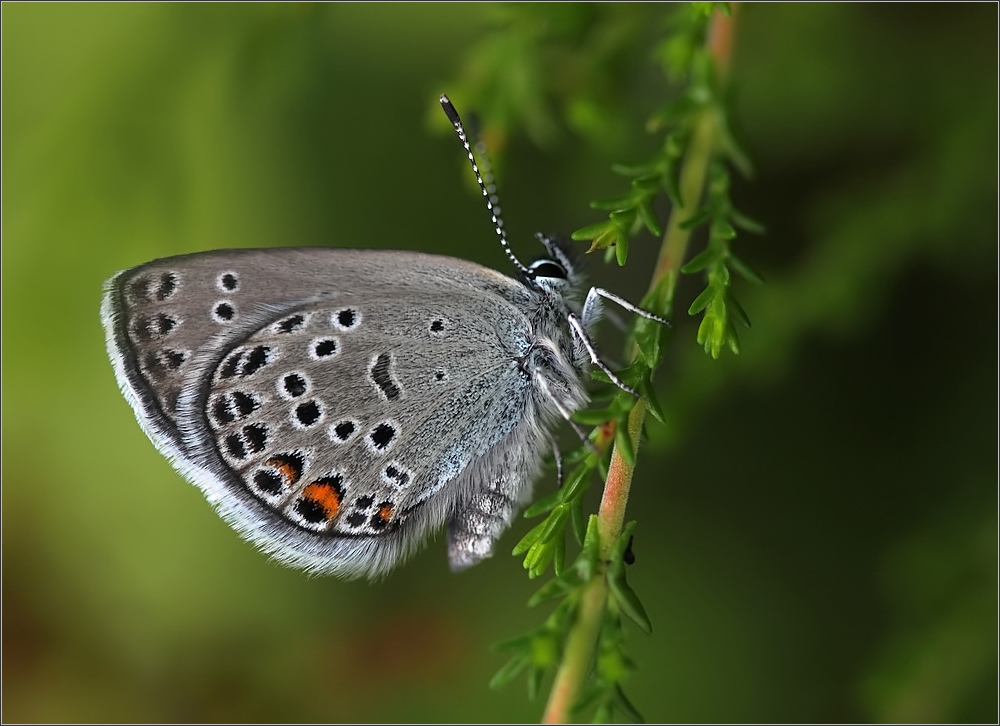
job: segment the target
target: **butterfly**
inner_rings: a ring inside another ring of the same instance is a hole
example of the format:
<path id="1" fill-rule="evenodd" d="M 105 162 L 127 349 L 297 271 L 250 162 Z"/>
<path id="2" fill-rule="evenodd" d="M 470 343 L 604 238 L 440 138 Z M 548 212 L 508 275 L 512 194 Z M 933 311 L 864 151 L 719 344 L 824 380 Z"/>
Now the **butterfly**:
<path id="1" fill-rule="evenodd" d="M 546 254 L 526 266 L 511 252 L 492 190 L 480 171 L 460 117 L 445 95 L 440 100 L 471 162 L 503 250 L 515 269 L 512 277 L 461 259 L 408 251 L 296 248 L 211 251 L 159 259 L 118 273 L 105 284 L 101 310 L 108 352 L 119 385 L 145 434 L 179 472 L 197 486 L 235 531 L 281 562 L 314 573 L 376 578 L 389 572 L 443 526 L 447 528 L 449 565 L 462 570 L 492 555 L 497 541 L 530 497 L 544 457 L 554 448 L 553 426 L 571 417 L 589 401 L 585 385 L 591 365 L 599 367 L 619 387 L 630 390 L 601 359 L 590 336 L 606 298 L 643 317 L 667 322 L 600 288 L 585 290 L 575 257 L 561 242 L 538 234 Z"/>

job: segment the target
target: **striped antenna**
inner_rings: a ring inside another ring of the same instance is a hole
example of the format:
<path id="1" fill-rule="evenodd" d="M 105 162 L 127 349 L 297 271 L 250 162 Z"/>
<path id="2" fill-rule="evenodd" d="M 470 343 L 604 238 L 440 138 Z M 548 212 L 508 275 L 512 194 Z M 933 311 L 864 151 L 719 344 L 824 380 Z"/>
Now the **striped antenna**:
<path id="1" fill-rule="evenodd" d="M 504 230 L 498 198 L 493 181 L 492 175 L 488 170 L 489 185 L 485 182 L 478 165 L 458 112 L 446 95 L 442 94 L 439 100 L 445 113 L 452 124 L 467 154 L 478 183 L 481 189 L 493 222 L 495 231 L 507 256 L 522 273 L 530 276 L 530 272 L 517 258 L 511 250 Z"/>

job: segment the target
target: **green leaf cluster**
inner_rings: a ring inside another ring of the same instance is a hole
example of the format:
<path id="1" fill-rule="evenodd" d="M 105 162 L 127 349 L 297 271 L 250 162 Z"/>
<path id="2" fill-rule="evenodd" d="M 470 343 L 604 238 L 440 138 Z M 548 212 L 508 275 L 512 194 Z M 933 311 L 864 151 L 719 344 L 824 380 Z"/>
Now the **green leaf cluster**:
<path id="1" fill-rule="evenodd" d="M 613 723 L 618 715 L 630 722 L 643 724 L 644 718 L 624 693 L 623 683 L 635 668 L 635 663 L 624 654 L 625 648 L 623 623 L 614 600 L 606 613 L 599 640 L 594 676 L 573 712 L 581 716 L 592 712 L 592 723 Z"/>
<path id="2" fill-rule="evenodd" d="M 708 22 L 716 11 L 726 15 L 730 15 L 730 4 L 726 2 L 691 2 L 666 19 L 667 31 L 663 39 L 654 50 L 654 58 L 659 61 L 666 77 L 670 82 L 679 85 L 686 81 L 698 57 L 702 53 Z"/>
<path id="3" fill-rule="evenodd" d="M 713 358 L 718 358 L 725 345 L 735 354 L 739 354 L 739 340 L 734 322 L 738 322 L 748 328 L 751 324 L 748 316 L 731 291 L 731 271 L 735 271 L 750 282 L 761 284 L 762 280 L 752 267 L 734 255 L 731 249 L 731 241 L 737 236 L 737 228 L 760 234 L 764 228 L 734 208 L 729 196 L 729 174 L 719 161 L 711 166 L 705 205 L 695 216 L 682 223 L 682 227 L 690 230 L 705 225 L 708 229 L 708 242 L 706 248 L 680 268 L 684 274 L 704 273 L 707 282 L 706 287 L 689 306 L 688 314 L 704 313 L 698 331 L 698 341 Z"/>
<path id="4" fill-rule="evenodd" d="M 737 229 L 760 234 L 762 227 L 734 208 L 729 196 L 730 179 L 727 163 L 746 175 L 751 173 L 751 163 L 732 134 L 728 120 L 726 99 L 716 70 L 704 44 L 706 25 L 713 10 L 730 11 L 726 3 L 693 3 L 686 13 L 676 13 L 672 18 L 673 30 L 654 52 L 668 78 L 685 81 L 681 94 L 656 111 L 647 122 L 648 131 L 662 135 L 660 147 L 649 157 L 636 163 L 614 165 L 615 172 L 632 178 L 629 190 L 623 194 L 591 202 L 591 207 L 609 212 L 606 219 L 574 231 L 572 239 L 591 242 L 591 250 L 612 249 L 619 265 L 626 263 L 630 238 L 644 229 L 659 237 L 664 233 L 653 207 L 662 193 L 677 210 L 692 205 L 698 200 L 685 199 L 680 176 L 681 165 L 691 152 L 692 139 L 700 127 L 708 126 L 712 140 L 710 173 L 703 204 L 680 228 L 688 232 L 702 226 L 708 227 L 707 247 L 680 269 L 684 274 L 704 273 L 707 285 L 688 308 L 689 315 L 703 314 L 696 340 L 716 359 L 725 347 L 738 354 L 739 342 L 735 322 L 750 327 L 750 318 L 731 291 L 731 270 L 751 281 L 760 282 L 760 276 L 732 253 L 731 244 Z M 665 281 L 672 291 L 674 280 Z"/>
<path id="5" fill-rule="evenodd" d="M 591 208 L 609 211 L 607 219 L 576 230 L 571 237 L 578 241 L 591 240 L 591 251 L 614 247 L 618 265 L 624 265 L 627 258 L 629 239 L 644 228 L 657 237 L 664 233 L 654 210 L 655 199 L 662 193 L 677 207 L 683 204 L 679 180 L 679 171 L 695 128 L 703 114 L 717 112 L 714 76 L 711 60 L 703 49 L 708 16 L 701 8 L 689 8 L 688 12 L 678 12 L 668 18 L 669 33 L 656 49 L 654 55 L 662 64 L 668 79 L 686 82 L 679 96 L 658 109 L 646 123 L 647 132 L 660 134 L 662 138 L 659 148 L 645 159 L 632 163 L 619 163 L 612 167 L 615 172 L 632 179 L 629 192 L 590 202 Z"/>
<path id="6" fill-rule="evenodd" d="M 631 721 L 641 722 L 642 718 L 623 692 L 623 683 L 634 668 L 634 663 L 626 656 L 623 616 L 631 620 L 648 634 L 652 631 L 651 622 L 638 596 L 627 582 L 626 563 L 631 560 L 630 550 L 635 522 L 626 525 L 607 560 L 602 560 L 597 517 L 591 514 L 581 541 L 581 552 L 570 567 L 555 566 L 557 575 L 540 588 L 528 601 L 529 607 L 559 599 L 553 611 L 540 627 L 519 637 L 497 644 L 495 649 L 511 653 L 510 659 L 491 680 L 491 687 L 498 688 L 526 674 L 529 698 L 534 698 L 545 679 L 559 664 L 566 639 L 577 618 L 586 587 L 597 578 L 604 578 L 610 596 L 600 633 L 593 677 L 575 708 L 576 713 L 593 712 L 594 722 L 607 722 L 618 712 Z M 529 512 L 541 513 L 547 506 L 552 514 L 522 540 L 538 544 L 547 537 L 555 522 L 567 518 L 553 513 L 564 503 L 554 504 L 555 496 L 537 503 Z M 581 466 L 576 469 L 564 488 L 580 491 L 588 468 Z"/>
<path id="7" fill-rule="evenodd" d="M 494 5 L 494 31 L 471 49 L 463 65 L 461 79 L 448 84 L 449 94 L 460 107 L 477 109 L 484 121 L 484 137 L 499 140 L 514 129 L 523 131 L 538 147 L 554 146 L 568 131 L 586 138 L 590 143 L 612 145 L 629 132 L 629 122 L 616 99 L 641 59 L 635 40 L 657 8 L 633 3 L 502 3 Z M 441 112 L 433 110 L 435 119 Z"/>

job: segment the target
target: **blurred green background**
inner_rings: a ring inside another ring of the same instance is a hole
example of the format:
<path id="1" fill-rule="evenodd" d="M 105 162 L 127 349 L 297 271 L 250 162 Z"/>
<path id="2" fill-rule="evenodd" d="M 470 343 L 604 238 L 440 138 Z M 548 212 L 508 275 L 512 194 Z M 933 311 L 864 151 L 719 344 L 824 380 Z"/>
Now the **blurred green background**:
<path id="1" fill-rule="evenodd" d="M 449 573 L 441 538 L 385 581 L 373 584 L 309 578 L 273 564 L 236 536 L 148 443 L 115 385 L 98 317 L 101 283 L 115 271 L 158 257 L 220 247 L 314 245 L 419 249 L 458 255 L 507 270 L 457 143 L 435 106 L 438 93 L 452 91 L 459 108 L 468 59 L 498 36 L 497 9 L 487 5 L 2 4 L 3 721 L 433 721 L 537 721 L 544 703 L 527 701 L 520 681 L 497 693 L 486 682 L 503 661 L 488 645 L 540 624 L 547 610 L 523 605 L 536 586 L 505 553 L 457 577 Z M 651 425 L 629 509 L 639 521 L 630 578 L 655 623 L 652 637 L 631 628 L 628 640 L 638 668 L 625 690 L 649 721 L 995 721 L 997 717 L 997 5 L 764 5 L 741 9 L 732 72 L 739 135 L 756 163 L 756 176 L 734 187 L 736 205 L 769 227 L 766 236 L 737 239 L 738 254 L 763 272 L 767 286 L 735 288 L 755 327 L 742 333 L 743 355 L 712 362 L 694 341 L 697 322 L 682 315 L 658 387 L 672 426 Z M 534 255 L 533 231 L 567 232 L 602 218 L 586 202 L 624 189 L 609 165 L 647 155 L 655 142 L 640 129 L 667 91 L 641 37 L 607 94 L 627 123 L 599 139 L 559 128 L 538 146 L 514 124 L 499 155 L 506 224 L 522 257 Z M 592 263 L 592 279 L 637 301 L 643 292 L 657 241 L 644 236 L 623 271 Z M 655 39 L 662 31 L 663 6 L 623 6 Z M 680 288 L 682 311 L 701 288 L 693 278 Z M 521 520 L 500 544 L 506 551 L 530 525 Z"/>

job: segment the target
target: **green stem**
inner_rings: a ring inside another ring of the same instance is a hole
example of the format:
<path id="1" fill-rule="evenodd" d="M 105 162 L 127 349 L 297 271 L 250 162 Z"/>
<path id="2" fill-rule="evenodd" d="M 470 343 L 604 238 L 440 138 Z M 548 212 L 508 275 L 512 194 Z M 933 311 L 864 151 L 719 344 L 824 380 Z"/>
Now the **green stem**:
<path id="1" fill-rule="evenodd" d="M 606 563 L 622 530 L 634 469 L 624 460 L 616 446 L 613 450 L 598 516 L 598 527 L 601 558 L 597 575 L 584 585 L 577 617 L 568 634 L 542 723 L 569 723 L 572 707 L 577 701 L 591 669 L 607 603 Z M 649 289 L 654 291 L 666 277 L 666 300 L 671 311 L 674 292 L 691 233 L 680 225 L 693 216 L 699 207 L 716 137 L 715 117 L 706 111 L 697 122 L 686 153 L 679 180 L 682 204 L 672 210 Z M 726 73 L 730 56 L 734 15 L 728 17 L 716 13 L 709 29 L 707 47 L 716 61 L 718 73 Z M 646 412 L 645 404 L 639 399 L 629 414 L 628 433 L 636 459 Z"/>
<path id="2" fill-rule="evenodd" d="M 584 584 L 576 619 L 568 635 L 563 649 L 561 662 L 553 685 L 542 721 L 546 724 L 569 723 L 572 708 L 578 699 L 582 684 L 586 681 L 591 667 L 596 637 L 600 630 L 607 599 L 607 584 L 604 576 L 597 576 Z"/>
<path id="3" fill-rule="evenodd" d="M 667 289 L 667 299 L 671 303 L 690 237 L 691 231 L 680 226 L 696 213 L 699 207 L 710 160 L 716 130 L 712 116 L 704 112 L 695 127 L 680 175 L 680 189 L 682 204 L 672 209 L 649 290 L 655 289 L 664 278 L 668 278 Z"/>

